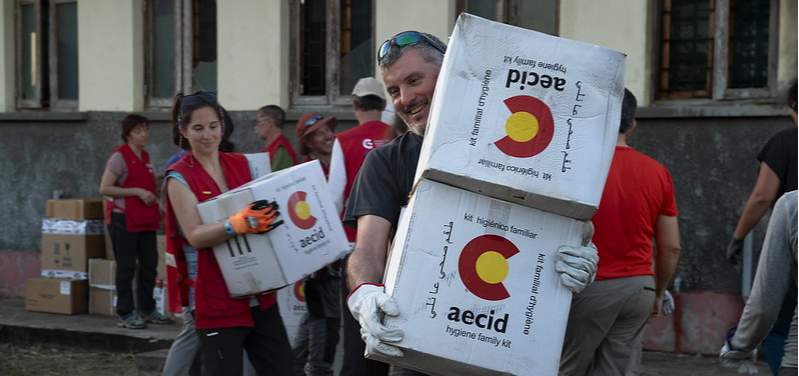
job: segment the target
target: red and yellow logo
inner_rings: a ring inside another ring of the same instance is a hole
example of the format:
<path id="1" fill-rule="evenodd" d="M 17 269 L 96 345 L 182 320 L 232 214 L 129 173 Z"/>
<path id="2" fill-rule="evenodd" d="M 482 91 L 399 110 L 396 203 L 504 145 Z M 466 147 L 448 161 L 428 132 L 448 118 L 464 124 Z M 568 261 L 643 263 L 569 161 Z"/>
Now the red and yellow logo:
<path id="1" fill-rule="evenodd" d="M 539 99 L 529 96 L 520 95 L 509 98 L 504 101 L 511 113 L 505 124 L 506 136 L 494 143 L 502 152 L 513 157 L 526 158 L 537 155 L 547 147 L 552 139 L 554 131 L 554 123 L 552 114 L 548 106 Z"/>
<path id="2" fill-rule="evenodd" d="M 306 302 L 303 280 L 300 280 L 294 284 L 293 291 L 295 297 L 298 301 L 302 302 Z"/>
<path id="3" fill-rule="evenodd" d="M 507 259 L 518 253 L 518 248 L 510 241 L 500 236 L 488 234 L 477 237 L 466 244 L 461 253 L 458 266 L 461 279 L 469 291 L 482 299 L 494 301 L 507 299 L 510 295 L 502 282 L 507 276 L 509 269 Z"/>
<path id="4" fill-rule="evenodd" d="M 288 202 L 288 210 L 290 218 L 296 226 L 302 229 L 309 229 L 315 225 L 317 219 L 312 215 L 310 207 L 306 201 L 307 193 L 303 191 L 297 191 L 290 196 Z"/>

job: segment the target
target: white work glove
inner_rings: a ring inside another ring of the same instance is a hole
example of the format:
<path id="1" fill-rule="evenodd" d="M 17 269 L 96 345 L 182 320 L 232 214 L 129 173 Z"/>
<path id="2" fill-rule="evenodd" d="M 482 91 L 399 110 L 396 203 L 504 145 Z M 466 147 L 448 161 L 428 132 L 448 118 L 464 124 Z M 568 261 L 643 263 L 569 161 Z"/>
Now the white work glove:
<path id="1" fill-rule="evenodd" d="M 593 226 L 590 221 L 586 221 L 581 244 L 578 248 L 564 245 L 560 246 L 555 256 L 555 270 L 561 274 L 561 281 L 564 286 L 575 294 L 584 290 L 586 286 L 593 282 L 595 277 L 599 258 L 597 250 L 591 241 L 593 234 Z"/>
<path id="2" fill-rule="evenodd" d="M 731 340 L 737 328 L 738 327 L 733 327 L 726 333 L 725 343 L 720 352 L 719 358 L 721 362 L 725 367 L 736 368 L 738 373 L 753 374 L 758 374 L 758 369 L 755 364 L 757 355 L 756 349 L 750 352 L 746 352 L 733 348 L 731 344 Z"/>
<path id="3" fill-rule="evenodd" d="M 668 316 L 669 315 L 673 312 L 675 306 L 673 297 L 667 289 L 664 294 L 661 307 L 661 311 L 664 315 Z"/>
<path id="4" fill-rule="evenodd" d="M 393 345 L 403 339 L 405 333 L 400 329 L 387 327 L 381 324 L 381 314 L 384 313 L 391 316 L 399 316 L 399 308 L 395 300 L 384 292 L 384 286 L 373 284 L 361 284 L 355 290 L 351 292 L 347 300 L 347 304 L 352 314 L 361 325 L 360 334 L 366 345 L 365 354 L 376 353 L 391 357 L 400 357 L 404 355 L 402 351 Z"/>

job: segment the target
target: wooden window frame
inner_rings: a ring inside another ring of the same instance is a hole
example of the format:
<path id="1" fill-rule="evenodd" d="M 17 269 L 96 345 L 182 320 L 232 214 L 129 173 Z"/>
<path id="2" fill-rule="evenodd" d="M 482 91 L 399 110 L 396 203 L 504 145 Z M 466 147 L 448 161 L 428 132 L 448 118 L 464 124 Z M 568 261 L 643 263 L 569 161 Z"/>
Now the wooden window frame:
<path id="1" fill-rule="evenodd" d="M 730 17 L 730 0 L 713 0 L 715 4 L 714 17 L 710 20 L 713 25 L 713 35 L 711 80 L 708 97 L 692 98 L 673 98 L 659 97 L 661 81 L 661 68 L 664 55 L 663 49 L 658 47 L 654 59 L 654 64 L 656 71 L 653 75 L 654 98 L 657 102 L 680 104 L 684 103 L 734 101 L 773 99 L 778 97 L 777 86 L 777 70 L 779 35 L 779 0 L 770 0 L 768 61 L 767 65 L 768 75 L 766 87 L 756 88 L 728 88 L 729 69 Z M 657 46 L 661 46 L 663 42 L 663 33 L 662 12 L 663 6 L 662 1 L 658 1 L 656 7 L 657 32 L 654 33 Z"/>
<path id="2" fill-rule="evenodd" d="M 60 99 L 58 96 L 58 64 L 57 21 L 57 5 L 73 3 L 77 6 L 78 0 L 50 0 L 49 5 L 48 23 L 49 23 L 48 59 L 49 63 L 49 84 L 50 92 L 49 101 L 51 109 L 60 110 L 77 110 L 79 103 L 79 99 Z"/>
<path id="3" fill-rule="evenodd" d="M 156 97 L 153 96 L 154 86 L 154 71 L 155 67 L 154 52 L 155 45 L 154 40 L 155 36 L 154 33 L 153 10 L 155 9 L 154 0 L 143 0 L 144 12 L 144 63 L 145 69 L 144 73 L 145 85 L 144 83 L 145 105 L 148 108 L 171 108 L 174 95 L 170 98 Z M 180 34 L 181 4 L 181 0 L 174 0 L 174 15 L 175 19 L 174 26 L 175 44 L 173 52 L 174 56 L 173 66 L 174 78 L 173 87 L 180 88 L 179 70 L 178 65 L 174 62 L 178 60 L 180 40 L 177 36 L 182 35 Z"/>
<path id="4" fill-rule="evenodd" d="M 44 70 L 42 64 L 42 23 L 48 20 L 42 20 L 41 0 L 18 0 L 15 5 L 15 13 L 17 17 L 15 28 L 17 37 L 16 50 L 16 58 L 17 74 L 16 87 L 17 107 L 25 109 L 38 109 L 44 107 L 44 103 L 42 81 Z M 22 69 L 23 62 L 22 58 L 23 50 L 21 38 L 23 33 L 22 26 L 22 5 L 33 5 L 35 14 L 36 23 L 35 27 L 36 33 L 36 45 L 33 49 L 35 58 L 35 66 L 33 74 L 38 77 L 35 87 L 35 98 L 29 99 L 22 99 L 23 95 L 21 91 L 24 86 L 23 79 Z"/>
<path id="5" fill-rule="evenodd" d="M 291 0 L 290 15 L 291 22 L 290 27 L 290 55 L 292 63 L 290 67 L 290 78 L 289 87 L 292 106 L 351 106 L 351 94 L 345 89 L 342 93 L 339 81 L 339 72 L 340 66 L 339 55 L 341 48 L 341 7 L 340 0 L 326 0 L 326 51 L 325 55 L 326 73 L 325 79 L 326 91 L 325 95 L 301 95 L 301 69 L 302 65 L 301 46 L 302 41 L 301 32 L 301 0 Z M 374 38 L 374 14 L 375 8 L 373 0 L 371 23 L 371 29 Z M 374 57 L 374 45 L 370 54 Z"/>

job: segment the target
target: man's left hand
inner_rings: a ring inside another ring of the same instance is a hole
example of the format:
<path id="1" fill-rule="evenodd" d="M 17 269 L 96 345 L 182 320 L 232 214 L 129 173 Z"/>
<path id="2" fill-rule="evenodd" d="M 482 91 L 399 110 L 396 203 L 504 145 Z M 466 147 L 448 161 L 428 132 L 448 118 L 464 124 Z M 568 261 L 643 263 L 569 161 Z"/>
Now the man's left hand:
<path id="1" fill-rule="evenodd" d="M 559 247 L 555 257 L 555 270 L 561 274 L 561 280 L 564 286 L 574 293 L 579 293 L 588 285 L 593 282 L 596 274 L 598 260 L 599 260 L 597 249 L 591 242 L 593 235 L 593 226 L 590 221 L 586 221 L 581 246 L 575 247 L 563 245 Z"/>
<path id="2" fill-rule="evenodd" d="M 719 358 L 721 363 L 726 367 L 737 368 L 737 373 L 753 374 L 757 374 L 758 370 L 755 363 L 757 358 L 756 349 L 750 352 L 746 352 L 732 347 L 731 341 L 736 331 L 735 326 L 728 331 L 725 339 L 725 343 L 720 352 Z"/>

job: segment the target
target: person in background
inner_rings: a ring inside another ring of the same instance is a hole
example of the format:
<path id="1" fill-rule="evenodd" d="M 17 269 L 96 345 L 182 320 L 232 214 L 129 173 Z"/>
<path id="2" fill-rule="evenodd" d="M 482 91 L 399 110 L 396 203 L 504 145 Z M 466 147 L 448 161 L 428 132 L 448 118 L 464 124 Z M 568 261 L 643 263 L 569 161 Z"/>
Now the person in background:
<path id="1" fill-rule="evenodd" d="M 636 126 L 635 115 L 637 104 L 636 97 L 625 88 L 622 105 L 620 126 L 615 151 L 598 210 L 591 219 L 595 227 L 593 242 L 600 253 L 595 282 L 573 297 L 560 362 L 559 375 L 634 375 L 640 372 L 644 329 L 648 320 L 659 317 L 668 285 L 679 263 L 680 244 L 676 202 L 671 176 L 665 167 L 653 159 L 629 147 L 626 142 Z M 656 254 L 653 247 L 653 237 L 657 248 Z"/>
<path id="2" fill-rule="evenodd" d="M 377 319 L 384 314 L 395 316 L 400 313 L 396 301 L 385 293 L 382 281 L 387 259 L 387 249 L 398 221 L 401 208 L 406 205 L 412 186 L 430 110 L 430 106 L 446 47 L 437 37 L 416 31 L 406 31 L 386 40 L 378 50 L 378 61 L 387 90 L 396 111 L 412 130 L 368 154 L 359 172 L 346 205 L 344 223 L 357 229 L 356 244 L 348 260 L 347 270 L 348 286 L 352 290 L 346 302 L 353 316 L 361 324 L 361 333 L 368 353 L 378 353 L 391 357 L 402 357 L 404 352 L 394 345 L 403 339 L 404 334 L 401 330 L 384 326 Z M 587 225 L 583 238 L 586 245 L 577 247 L 561 246 L 556 253 L 554 267 L 565 287 L 576 294 L 593 281 L 598 257 L 596 248 L 589 244 L 592 232 Z M 419 375 L 414 371 L 393 367 L 391 375 Z"/>
<path id="3" fill-rule="evenodd" d="M 785 194 L 776 202 L 768 225 L 765 239 L 757 268 L 751 293 L 737 326 L 729 330 L 725 337 L 725 342 L 720 352 L 720 362 L 727 367 L 737 367 L 740 373 L 757 373 L 756 360 L 756 349 L 759 343 L 764 340 L 782 311 L 783 297 L 795 286 L 797 278 L 797 201 L 798 193 L 794 190 Z M 775 374 L 780 376 L 797 375 L 798 369 L 797 356 L 797 307 L 794 306 L 789 332 L 778 370 Z"/>
<path id="4" fill-rule="evenodd" d="M 371 76 L 359 80 L 354 87 L 352 93 L 352 107 L 359 125 L 336 135 L 339 147 L 334 147 L 330 171 L 330 182 L 341 181 L 337 183 L 331 183 L 329 187 L 343 187 L 343 192 L 332 192 L 339 208 L 347 199 L 356 176 L 369 152 L 386 143 L 385 135 L 390 134 L 392 127 L 382 122 L 381 118 L 386 107 L 385 90 L 383 84 Z M 351 376 L 362 375 L 374 376 L 387 374 L 388 368 L 387 364 L 363 358 L 365 344 L 360 337 L 359 325 L 342 303 L 343 337 L 343 362 L 340 376 Z M 341 278 L 340 295 L 343 303 L 349 293 L 346 283 L 346 278 Z M 356 239 L 356 231 L 345 225 L 345 232 L 352 247 Z"/>
<path id="5" fill-rule="evenodd" d="M 262 234 L 281 224 L 277 205 L 263 200 L 254 202 L 222 223 L 202 224 L 196 205 L 252 180 L 252 172 L 246 157 L 239 154 L 219 152 L 219 146 L 225 132 L 224 110 L 217 100 L 215 93 L 199 92 L 191 95 L 176 95 L 172 110 L 172 121 L 179 134 L 178 144 L 189 152 L 167 170 L 165 182 L 167 195 L 166 203 L 167 271 L 170 307 L 173 313 L 190 304 L 189 287 L 193 287 L 195 331 L 200 343 L 200 355 L 203 375 L 241 375 L 244 351 L 257 372 L 264 375 L 289 375 L 291 367 L 291 349 L 273 292 L 236 300 L 230 296 L 212 247 L 235 236 L 248 233 Z M 197 270 L 193 281 L 188 277 L 187 255 L 184 251 L 188 245 L 196 250 Z"/>
<path id="6" fill-rule="evenodd" d="M 297 157 L 291 144 L 287 138 L 282 134 L 282 128 L 285 121 L 285 113 L 279 106 L 273 105 L 262 106 L 256 113 L 254 129 L 259 138 L 265 141 L 267 145 L 262 152 L 268 152 L 271 160 L 271 171 L 276 171 L 293 166 L 297 164 Z"/>
<path id="7" fill-rule="evenodd" d="M 791 115 L 794 121 L 793 127 L 779 132 L 772 137 L 761 150 L 757 157 L 760 162 L 756 183 L 742 213 L 726 250 L 726 257 L 734 266 L 740 262 L 744 239 L 760 220 L 777 199 L 786 192 L 798 189 L 797 182 L 797 155 L 799 132 L 797 128 L 797 81 L 787 91 L 787 104 L 791 111 Z M 768 336 L 763 342 L 763 348 L 773 374 L 777 375 L 780 362 L 783 356 L 783 350 L 797 301 L 797 290 L 795 284 L 786 295 L 777 320 Z"/>
<path id="8" fill-rule="evenodd" d="M 155 231 L 160 229 L 161 216 L 158 204 L 155 179 L 148 153 L 144 150 L 149 138 L 148 125 L 149 121 L 146 117 L 130 114 L 122 120 L 122 138 L 125 142 L 121 147 L 116 148 L 109 158 L 99 188 L 100 193 L 113 199 L 106 201 L 106 222 L 112 241 L 114 256 L 116 263 L 116 279 L 118 326 L 133 329 L 146 328 L 148 322 L 159 324 L 171 324 L 172 320 L 164 316 L 156 310 L 153 294 L 157 272 L 158 257 Z M 140 315 L 137 313 L 134 296 L 133 282 L 138 262 L 139 268 L 137 288 Z"/>
<path id="9" fill-rule="evenodd" d="M 293 348 L 295 360 L 294 375 L 333 376 L 332 368 L 341 326 L 339 299 L 339 282 L 341 275 L 340 263 L 337 261 L 318 270 L 303 280 L 307 309 L 298 329 L 298 333 Z M 337 122 L 335 118 L 309 112 L 297 122 L 296 129 L 300 142 L 300 153 L 307 156 L 303 163 L 318 159 L 327 179 L 329 175 L 331 159 L 335 137 L 333 133 Z"/>

